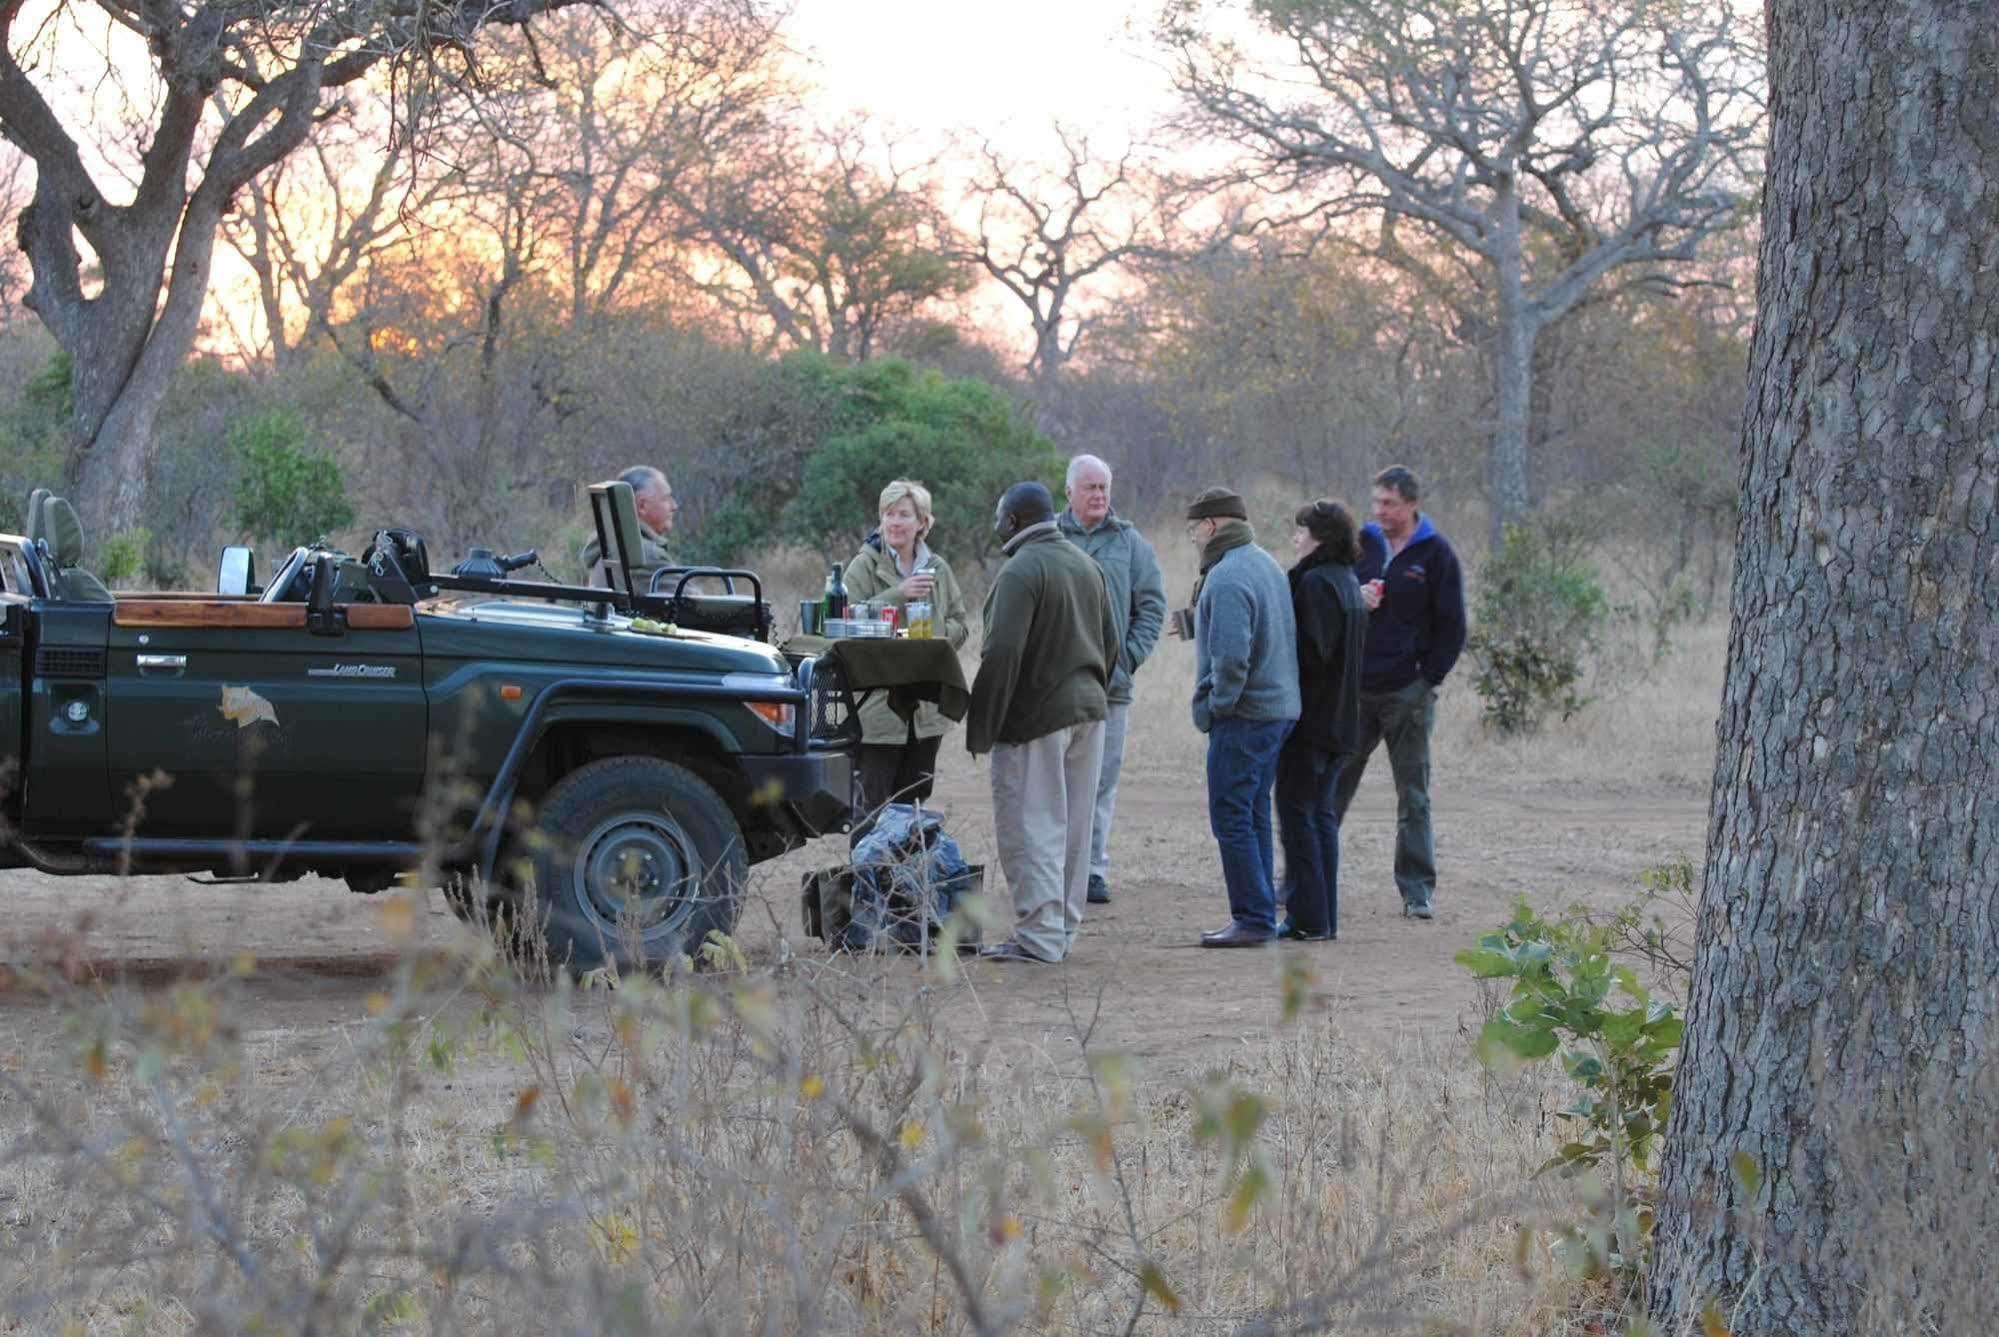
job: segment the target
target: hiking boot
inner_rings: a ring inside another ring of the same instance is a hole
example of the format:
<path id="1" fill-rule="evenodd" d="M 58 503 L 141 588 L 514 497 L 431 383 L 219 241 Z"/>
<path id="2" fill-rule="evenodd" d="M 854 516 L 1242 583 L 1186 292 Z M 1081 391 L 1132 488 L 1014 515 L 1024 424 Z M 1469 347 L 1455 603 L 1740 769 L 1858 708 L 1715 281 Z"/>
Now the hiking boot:
<path id="1" fill-rule="evenodd" d="M 1112 898 L 1110 890 L 1105 879 L 1099 875 L 1091 874 L 1088 879 L 1087 902 L 1091 904 L 1109 904 Z"/>

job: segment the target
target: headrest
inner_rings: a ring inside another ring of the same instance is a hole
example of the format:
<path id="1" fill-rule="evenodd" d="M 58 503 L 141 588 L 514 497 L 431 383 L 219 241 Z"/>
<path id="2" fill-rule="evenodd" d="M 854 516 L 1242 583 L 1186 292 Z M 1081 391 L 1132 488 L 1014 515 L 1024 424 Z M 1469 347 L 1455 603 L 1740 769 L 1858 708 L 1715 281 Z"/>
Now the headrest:
<path id="1" fill-rule="evenodd" d="M 34 488 L 29 495 L 24 520 L 24 535 L 31 543 L 43 536 L 43 525 L 41 512 L 44 501 L 52 494 L 48 488 Z"/>
<path id="2" fill-rule="evenodd" d="M 73 506 L 64 498 L 51 495 L 44 499 L 41 510 L 43 532 L 40 536 L 47 544 L 58 567 L 67 568 L 78 564 L 82 561 L 84 544 L 82 527 Z"/>

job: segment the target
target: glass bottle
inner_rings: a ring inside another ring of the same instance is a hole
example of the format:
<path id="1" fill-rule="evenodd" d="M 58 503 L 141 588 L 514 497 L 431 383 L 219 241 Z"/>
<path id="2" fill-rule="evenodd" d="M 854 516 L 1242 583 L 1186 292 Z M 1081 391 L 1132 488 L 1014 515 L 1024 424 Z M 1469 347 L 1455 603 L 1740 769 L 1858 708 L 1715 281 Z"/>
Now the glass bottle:
<path id="1" fill-rule="evenodd" d="M 831 564 L 823 595 L 824 617 L 827 621 L 845 618 L 847 614 L 847 595 L 844 583 L 843 570 L 838 561 Z"/>

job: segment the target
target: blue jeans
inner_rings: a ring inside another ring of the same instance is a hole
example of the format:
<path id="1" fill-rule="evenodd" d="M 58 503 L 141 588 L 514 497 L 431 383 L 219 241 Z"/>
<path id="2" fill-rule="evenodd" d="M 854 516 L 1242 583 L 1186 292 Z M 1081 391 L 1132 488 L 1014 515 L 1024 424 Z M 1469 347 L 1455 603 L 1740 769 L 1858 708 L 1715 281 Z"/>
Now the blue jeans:
<path id="1" fill-rule="evenodd" d="M 1293 725 L 1292 720 L 1214 719 L 1208 732 L 1207 781 L 1211 830 L 1217 841 L 1233 921 L 1247 929 L 1266 933 L 1275 930 L 1275 859 L 1271 806 L 1279 752 Z"/>
<path id="2" fill-rule="evenodd" d="M 1299 931 L 1310 935 L 1338 933 L 1338 878 L 1340 825 L 1336 799 L 1342 759 L 1296 737 L 1281 749 L 1276 782 L 1276 801 L 1285 860 L 1285 884 L 1287 920 Z"/>

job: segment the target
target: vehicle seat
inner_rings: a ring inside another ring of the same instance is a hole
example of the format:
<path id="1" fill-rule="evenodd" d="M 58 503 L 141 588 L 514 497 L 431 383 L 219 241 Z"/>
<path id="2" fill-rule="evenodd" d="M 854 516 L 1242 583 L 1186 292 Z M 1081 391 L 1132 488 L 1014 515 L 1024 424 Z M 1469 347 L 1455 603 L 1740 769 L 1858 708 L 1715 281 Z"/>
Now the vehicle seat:
<path id="1" fill-rule="evenodd" d="M 42 537 L 42 527 L 41 510 L 43 502 L 51 495 L 50 489 L 37 487 L 31 491 L 28 498 L 23 521 L 23 534 L 30 544 Z"/>
<path id="2" fill-rule="evenodd" d="M 97 576 L 80 568 L 84 545 L 81 524 L 72 505 L 60 496 L 44 495 L 39 508 L 37 537 L 49 561 L 52 592 L 55 598 L 73 602 L 113 602 L 113 596 Z"/>

